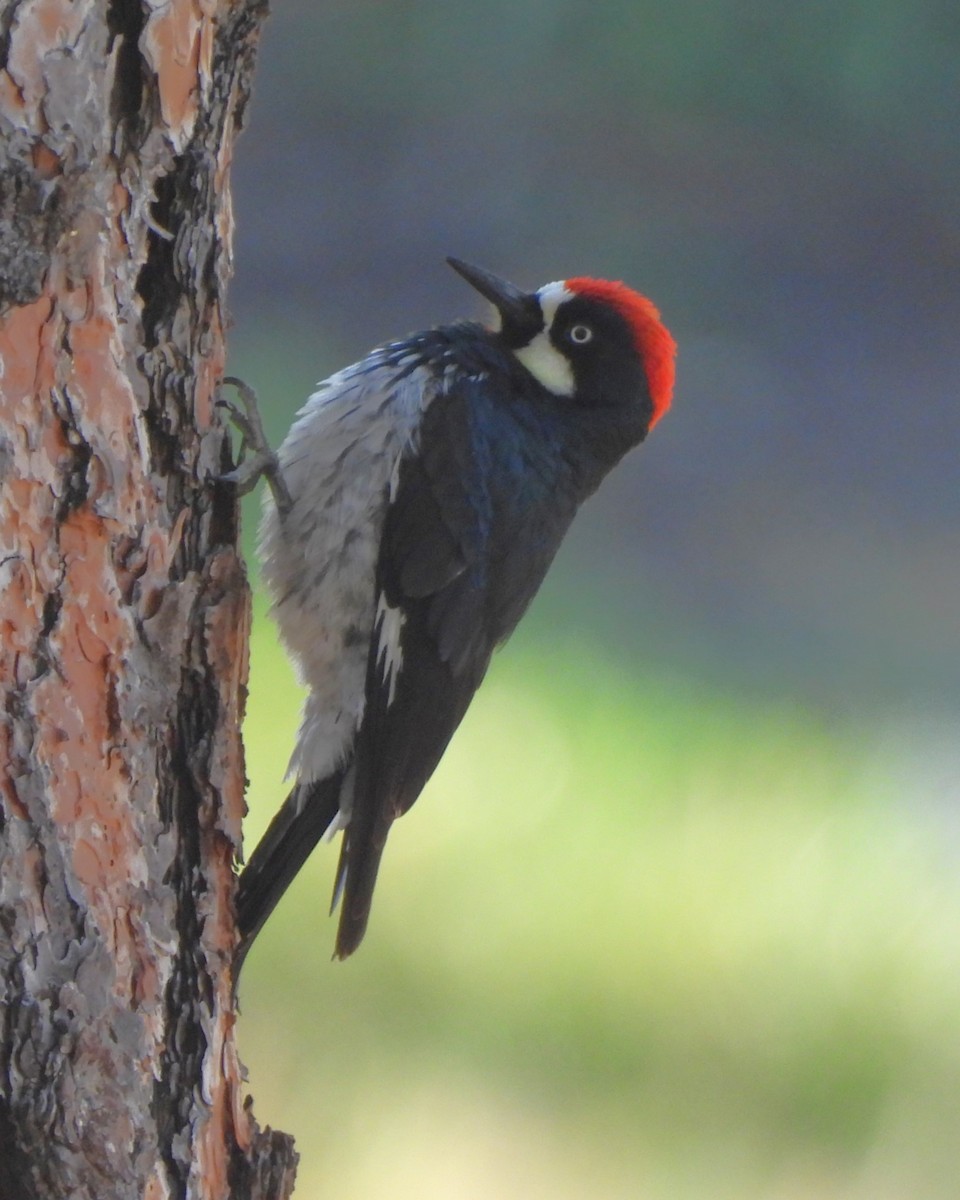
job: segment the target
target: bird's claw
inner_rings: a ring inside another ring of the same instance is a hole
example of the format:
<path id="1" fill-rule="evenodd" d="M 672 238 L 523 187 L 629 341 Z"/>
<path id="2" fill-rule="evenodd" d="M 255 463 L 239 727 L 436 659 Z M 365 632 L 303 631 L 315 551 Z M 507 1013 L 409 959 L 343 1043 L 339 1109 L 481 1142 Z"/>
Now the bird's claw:
<path id="1" fill-rule="evenodd" d="M 218 392 L 216 405 L 226 410 L 241 436 L 238 466 L 220 477 L 222 481 L 235 485 L 241 495 L 251 491 L 261 477 L 265 477 L 271 489 L 277 508 L 281 515 L 288 513 L 294 504 L 282 474 L 277 455 L 270 447 L 263 428 L 255 391 L 238 377 L 225 376 L 222 383 L 236 388 L 240 403 L 227 397 L 222 391 Z"/>

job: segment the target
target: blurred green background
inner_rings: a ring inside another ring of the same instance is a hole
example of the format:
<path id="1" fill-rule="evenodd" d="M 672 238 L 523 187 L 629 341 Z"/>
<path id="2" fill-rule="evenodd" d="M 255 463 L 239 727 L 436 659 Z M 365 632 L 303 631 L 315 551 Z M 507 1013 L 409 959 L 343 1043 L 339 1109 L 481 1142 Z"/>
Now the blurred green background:
<path id="1" fill-rule="evenodd" d="M 240 1036 L 259 1121 L 296 1133 L 302 1157 L 298 1197 L 633 1198 L 640 1200 L 951 1200 L 960 1194 L 960 680 L 960 419 L 956 388 L 960 312 L 960 9 L 954 3 L 587 3 L 559 0 L 463 5 L 285 0 L 268 22 L 249 123 L 235 162 L 237 234 L 230 367 L 256 385 L 275 442 L 316 380 L 405 331 L 479 311 L 474 297 L 442 262 L 452 252 L 530 286 L 580 272 L 624 279 L 654 297 L 681 346 L 675 408 L 583 511 L 532 611 L 496 664 L 428 790 L 391 835 L 367 941 L 354 960 L 332 965 L 333 924 L 325 917 L 336 850 L 321 847 L 261 937 L 244 971 Z M 252 845 L 282 797 L 301 695 L 259 598 L 246 735 Z M 257 503 L 245 510 L 250 551 Z"/>

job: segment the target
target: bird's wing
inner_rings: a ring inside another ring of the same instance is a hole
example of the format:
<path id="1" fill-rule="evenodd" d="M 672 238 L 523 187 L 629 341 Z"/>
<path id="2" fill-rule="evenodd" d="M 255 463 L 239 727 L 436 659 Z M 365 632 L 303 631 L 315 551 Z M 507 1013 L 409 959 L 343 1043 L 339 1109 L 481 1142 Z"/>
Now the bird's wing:
<path id="1" fill-rule="evenodd" d="M 363 937 L 379 863 L 391 823 L 412 805 L 437 765 L 486 671 L 494 643 L 485 621 L 486 583 L 482 571 L 491 515 L 485 484 L 486 473 L 469 430 L 469 383 L 458 392 L 439 396 L 426 412 L 415 449 L 401 457 L 386 513 L 376 573 L 377 613 L 367 670 L 364 713 L 357 739 L 351 818 L 344 837 L 337 883 L 344 891 L 336 954 L 345 958 Z"/>

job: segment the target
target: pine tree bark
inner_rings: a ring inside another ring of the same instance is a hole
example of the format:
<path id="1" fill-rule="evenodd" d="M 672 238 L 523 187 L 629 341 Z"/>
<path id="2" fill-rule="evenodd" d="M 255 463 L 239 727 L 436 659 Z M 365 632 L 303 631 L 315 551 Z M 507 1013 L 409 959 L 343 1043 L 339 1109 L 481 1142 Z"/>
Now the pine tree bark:
<path id="1" fill-rule="evenodd" d="M 228 967 L 234 946 L 232 863 L 239 852 L 244 776 L 239 728 L 246 686 L 249 594 L 237 546 L 237 498 L 216 478 L 229 464 L 227 440 L 214 401 L 224 359 L 224 297 L 231 264 L 230 160 L 245 109 L 265 2 L 257 0 L 0 0 L 0 1200 L 282 1198 L 292 1191 L 296 1157 L 289 1137 L 259 1131 L 243 1098 Z"/>

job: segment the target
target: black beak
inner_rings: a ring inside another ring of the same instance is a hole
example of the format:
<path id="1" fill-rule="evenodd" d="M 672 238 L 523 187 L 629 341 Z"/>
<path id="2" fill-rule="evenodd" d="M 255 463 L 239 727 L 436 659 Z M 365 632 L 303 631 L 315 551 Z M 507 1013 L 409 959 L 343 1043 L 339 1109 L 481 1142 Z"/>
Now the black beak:
<path id="1" fill-rule="evenodd" d="M 502 317 L 502 332 L 511 340 L 522 346 L 544 328 L 543 315 L 536 295 L 523 292 L 514 285 L 484 269 L 467 263 L 454 257 L 448 257 L 446 262 L 476 290 L 496 307 Z"/>

